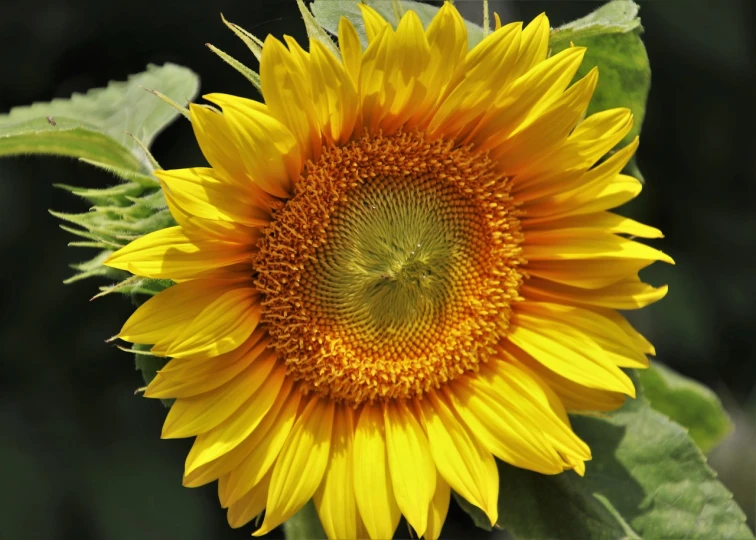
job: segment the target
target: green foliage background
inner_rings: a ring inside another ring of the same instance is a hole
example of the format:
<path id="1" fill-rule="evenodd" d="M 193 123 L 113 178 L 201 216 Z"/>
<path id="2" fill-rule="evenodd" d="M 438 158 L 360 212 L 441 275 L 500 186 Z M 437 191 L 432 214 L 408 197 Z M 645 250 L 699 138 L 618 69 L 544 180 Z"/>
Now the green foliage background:
<path id="1" fill-rule="evenodd" d="M 5 350 L 0 366 L 0 422 L 4 429 L 0 453 L 6 480 L 1 488 L 0 537 L 17 538 L 231 538 L 249 534 L 227 528 L 211 487 L 191 491 L 180 486 L 181 464 L 189 441 L 158 441 L 162 412 L 156 403 L 132 398 L 139 381 L 130 356 L 103 345 L 133 308 L 119 296 L 87 303 L 98 285 L 90 280 L 63 287 L 59 282 L 70 274 L 66 266 L 87 257 L 64 247 L 71 238 L 44 209 L 81 213 L 89 204 L 51 188 L 52 183 L 98 187 L 115 182 L 110 176 L 69 160 L 35 158 L 0 161 L 0 245 L 4 256 L 0 334 Z M 751 333 L 754 261 L 744 255 L 753 249 L 748 203 L 754 186 L 753 137 L 746 119 L 753 116 L 748 66 L 754 55 L 753 28 L 746 26 L 747 3 L 726 3 L 713 12 L 705 4 L 668 2 L 643 3 L 644 38 L 653 70 L 653 84 L 638 160 L 648 183 L 643 196 L 626 210 L 666 231 L 664 247 L 678 262 L 677 268 L 652 268 L 646 276 L 652 283 L 670 283 L 671 293 L 664 302 L 641 313 L 634 322 L 653 340 L 663 361 L 715 388 L 729 409 L 737 427 L 736 434 L 712 451 L 711 461 L 753 522 L 756 400 L 752 387 L 756 370 Z M 225 1 L 211 6 L 181 7 L 143 2 L 105 4 L 76 0 L 66 3 L 32 0 L 32 4 L 5 8 L 0 24 L 0 64 L 10 67 L 0 85 L 0 110 L 90 89 L 143 70 L 146 62 L 184 64 L 203 76 L 203 90 L 255 95 L 248 82 L 218 61 L 202 44 L 208 40 L 255 68 L 255 61 L 214 16 L 221 10 L 231 20 L 262 37 L 269 33 L 304 34 L 295 3 Z M 582 500 L 579 486 L 566 477 L 540 488 L 562 493 L 539 508 L 553 508 L 541 523 L 519 523 L 518 504 L 529 499 L 504 492 L 502 522 L 519 535 L 559 536 L 558 520 L 576 510 L 594 516 L 599 531 L 611 537 L 623 531 L 602 526 L 608 511 L 620 510 L 637 532 L 649 525 L 622 506 L 637 504 L 627 479 L 616 479 L 623 488 L 608 501 Z M 664 370 L 642 375 L 652 405 L 686 425 L 702 449 L 710 449 L 723 425 L 700 390 Z M 504 20 L 527 19 L 546 9 L 554 27 L 576 18 L 599 5 L 585 2 L 491 2 Z M 168 168 L 203 163 L 186 121 L 179 121 L 153 146 L 157 158 Z M 670 499 L 689 495 L 668 470 L 649 471 L 632 479 Z M 453 511 L 444 536 L 495 537 L 501 532 L 469 531 L 469 517 Z M 135 129 L 145 122 L 116 106 L 95 123 L 106 130 L 109 121 L 125 114 Z M 696 458 L 673 435 L 658 440 L 683 461 Z M 533 479 L 509 467 L 501 473 L 521 494 Z M 102 155 L 113 165 L 128 166 L 131 155 L 105 145 Z M 63 114 L 53 127 L 79 135 L 88 128 L 70 124 Z M 479 2 L 458 3 L 469 19 L 479 18 Z M 591 424 L 604 420 L 580 419 L 575 427 L 590 439 Z M 622 444 L 618 441 L 592 441 L 596 452 Z M 593 463 L 609 476 L 619 470 L 597 460 Z M 612 421 L 629 432 L 636 428 L 619 416 Z M 29 130 L 50 130 L 51 123 L 30 123 Z M 689 408 L 668 398 L 670 391 L 685 398 Z M 134 150 L 130 137 L 115 133 L 128 150 Z M 709 476 L 686 479 L 698 486 L 710 481 Z M 700 418 L 714 418 L 712 426 L 701 426 Z M 661 416 L 657 433 L 668 433 Z M 669 529 L 664 536 L 677 537 L 680 531 Z M 32 20 L 25 16 L 31 6 L 36 14 Z M 722 523 L 721 536 L 733 531 Z M 633 457 L 617 452 L 619 461 Z"/>

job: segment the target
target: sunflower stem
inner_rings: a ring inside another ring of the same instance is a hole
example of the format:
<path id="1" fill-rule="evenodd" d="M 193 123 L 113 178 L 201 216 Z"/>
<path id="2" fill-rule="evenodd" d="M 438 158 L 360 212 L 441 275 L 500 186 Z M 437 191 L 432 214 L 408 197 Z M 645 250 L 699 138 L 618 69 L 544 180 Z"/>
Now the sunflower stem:
<path id="1" fill-rule="evenodd" d="M 325 538 L 327 537 L 320 523 L 320 521 L 313 503 L 310 501 L 298 511 L 298 512 L 284 523 L 285 536 L 287 540 L 305 540 Z"/>
<path id="2" fill-rule="evenodd" d="M 489 8 L 489 4 L 488 0 L 483 0 L 483 36 L 486 37 L 490 32 L 490 21 Z"/>

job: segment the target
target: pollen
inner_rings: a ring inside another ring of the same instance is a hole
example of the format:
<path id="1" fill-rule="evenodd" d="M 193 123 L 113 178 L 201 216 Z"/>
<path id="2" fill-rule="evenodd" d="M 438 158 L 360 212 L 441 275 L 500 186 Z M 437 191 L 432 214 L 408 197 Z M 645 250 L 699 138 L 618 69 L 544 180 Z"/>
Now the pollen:
<path id="1" fill-rule="evenodd" d="M 510 196 L 510 181 L 498 173 L 486 154 L 445 139 L 430 140 L 416 131 L 387 135 L 365 135 L 339 147 L 327 148 L 296 183 L 294 197 L 278 210 L 261 239 L 254 263 L 256 286 L 264 294 L 262 319 L 287 370 L 306 390 L 351 404 L 419 396 L 473 370 L 495 353 L 493 346 L 507 333 L 512 305 L 520 299 L 523 236 L 516 206 Z"/>

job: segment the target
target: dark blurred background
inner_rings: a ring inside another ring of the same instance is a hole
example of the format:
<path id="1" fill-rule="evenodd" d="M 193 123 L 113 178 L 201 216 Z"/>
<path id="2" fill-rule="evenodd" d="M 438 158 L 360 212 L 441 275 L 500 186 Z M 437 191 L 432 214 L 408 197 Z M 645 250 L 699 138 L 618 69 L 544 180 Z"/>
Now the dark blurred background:
<path id="1" fill-rule="evenodd" d="M 0 344 L 0 539 L 43 538 L 111 539 L 152 538 L 214 539 L 249 537 L 252 527 L 234 531 L 227 526 L 213 485 L 193 490 L 181 487 L 182 466 L 191 441 L 160 441 L 159 434 L 165 411 L 160 403 L 133 396 L 142 382 L 131 357 L 106 343 L 134 308 L 117 294 L 89 303 L 101 283 L 87 280 L 66 286 L 60 282 L 73 273 L 67 266 L 95 254 L 65 247 L 72 238 L 47 211 L 81 212 L 86 203 L 52 187 L 53 182 L 98 187 L 115 182 L 111 177 L 69 159 L 28 157 L 0 160 Z M 634 320 L 657 347 L 659 360 L 715 389 L 737 424 L 736 431 L 710 455 L 710 461 L 753 522 L 756 499 L 756 363 L 755 332 L 756 132 L 754 3 L 748 0 L 698 1 L 655 0 L 640 3 L 653 79 L 638 159 L 647 183 L 642 196 L 624 210 L 667 233 L 660 245 L 677 260 L 677 267 L 657 265 L 644 275 L 652 284 L 670 284 L 669 296 Z M 210 2 L 59 0 L 0 1 L 0 113 L 15 106 L 67 96 L 143 70 L 147 63 L 176 62 L 202 75 L 202 92 L 218 91 L 257 97 L 249 83 L 205 48 L 209 41 L 256 69 L 254 58 L 220 21 L 219 13 L 259 36 L 287 33 L 303 40 L 304 30 L 294 0 L 217 0 Z M 491 6 L 506 20 L 527 20 L 545 10 L 555 27 L 600 6 L 600 1 L 492 1 Z M 165 168 L 204 164 L 187 122 L 179 120 L 158 138 L 153 151 Z M 483 531 L 472 532 L 466 516 L 453 507 L 445 537 L 488 538 Z M 456 1 L 468 19 L 480 21 L 480 1 Z"/>

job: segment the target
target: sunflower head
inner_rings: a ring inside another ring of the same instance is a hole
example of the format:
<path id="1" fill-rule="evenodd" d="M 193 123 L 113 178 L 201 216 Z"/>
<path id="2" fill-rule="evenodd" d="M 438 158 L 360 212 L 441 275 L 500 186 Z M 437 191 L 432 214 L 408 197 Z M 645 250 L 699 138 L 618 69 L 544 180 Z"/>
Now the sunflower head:
<path id="1" fill-rule="evenodd" d="M 498 474 L 494 458 L 542 473 L 583 472 L 591 450 L 573 432 L 566 412 L 616 409 L 635 388 L 622 368 L 644 368 L 653 348 L 616 310 L 641 308 L 667 293 L 641 282 L 636 273 L 656 260 L 672 262 L 666 255 L 629 237 L 660 237 L 659 231 L 608 211 L 639 194 L 639 181 L 620 173 L 637 148 L 637 139 L 606 157 L 632 129 L 632 114 L 625 108 L 584 116 L 599 75 L 595 69 L 571 84 L 586 50 L 575 46 L 549 56 L 549 22 L 543 14 L 527 25 L 502 25 L 469 51 L 463 18 L 446 2 L 426 28 L 410 9 L 393 29 L 375 10 L 360 3 L 368 42 L 364 50 L 353 24 L 341 18 L 338 46 L 312 39 L 306 49 L 290 39 L 267 38 L 261 51 L 260 82 L 265 103 L 219 93 L 204 96 L 217 107 L 193 104 L 189 113 L 199 145 L 211 166 L 157 172 L 176 226 L 149 234 L 110 256 L 106 264 L 143 276 L 172 279 L 177 283 L 143 304 L 124 325 L 120 338 L 152 346 L 152 353 L 172 358 L 147 388 L 147 397 L 176 399 L 163 428 L 163 437 L 197 437 L 186 462 L 184 485 L 195 486 L 218 480 L 219 497 L 234 528 L 265 512 L 256 536 L 273 529 L 311 499 L 330 538 L 389 538 L 403 514 L 419 536 L 438 538 L 453 489 L 497 522 Z"/>

